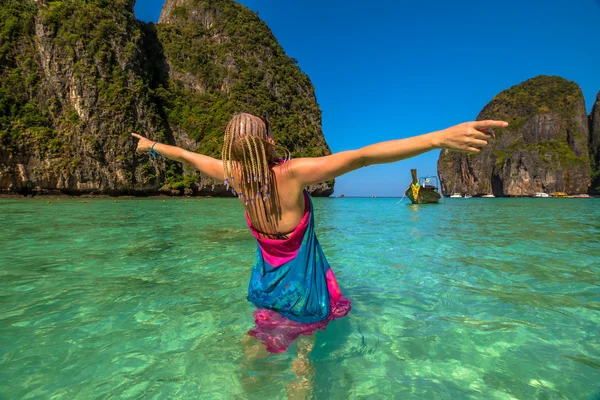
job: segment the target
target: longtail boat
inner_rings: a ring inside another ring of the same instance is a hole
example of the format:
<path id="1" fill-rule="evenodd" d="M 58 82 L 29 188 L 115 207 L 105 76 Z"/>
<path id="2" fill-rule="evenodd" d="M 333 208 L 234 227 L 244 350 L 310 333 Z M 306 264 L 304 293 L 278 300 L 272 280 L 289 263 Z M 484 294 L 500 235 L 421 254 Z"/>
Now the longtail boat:
<path id="1" fill-rule="evenodd" d="M 411 183 L 405 192 L 406 197 L 410 199 L 413 204 L 432 204 L 439 203 L 441 196 L 439 192 L 437 176 L 429 176 L 418 178 L 416 169 L 411 169 L 412 181 Z M 432 180 L 435 180 L 435 185 L 433 184 Z"/>

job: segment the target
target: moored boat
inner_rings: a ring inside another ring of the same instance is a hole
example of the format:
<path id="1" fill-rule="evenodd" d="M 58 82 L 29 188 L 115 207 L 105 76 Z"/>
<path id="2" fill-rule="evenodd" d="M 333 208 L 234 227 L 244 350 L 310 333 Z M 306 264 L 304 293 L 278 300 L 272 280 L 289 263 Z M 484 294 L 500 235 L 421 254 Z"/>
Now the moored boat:
<path id="1" fill-rule="evenodd" d="M 536 192 L 534 197 L 539 198 L 547 198 L 550 196 L 546 193 L 542 192 Z"/>
<path id="2" fill-rule="evenodd" d="M 416 169 L 411 169 L 412 181 L 411 183 L 405 192 L 405 196 L 408 197 L 413 204 L 434 204 L 439 203 L 441 196 L 439 192 L 439 185 L 437 176 L 429 176 L 418 178 Z M 433 184 L 432 180 L 435 180 L 436 184 Z"/>

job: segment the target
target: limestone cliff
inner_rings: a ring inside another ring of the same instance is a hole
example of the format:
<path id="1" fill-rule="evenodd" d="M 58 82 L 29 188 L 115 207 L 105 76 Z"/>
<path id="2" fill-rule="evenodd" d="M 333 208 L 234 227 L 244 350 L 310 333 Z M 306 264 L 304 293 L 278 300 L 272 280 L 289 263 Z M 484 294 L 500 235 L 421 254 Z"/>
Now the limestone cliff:
<path id="1" fill-rule="evenodd" d="M 195 143 L 195 151 L 219 157 L 224 128 L 232 113 L 243 111 L 268 117 L 276 141 L 290 150 L 293 156 L 320 156 L 330 154 L 330 150 L 324 139 L 321 126 L 321 113 L 316 101 L 314 89 L 308 77 L 300 71 L 294 60 L 287 56 L 266 24 L 254 13 L 232 0 L 166 0 L 157 28 L 158 35 L 164 54 L 169 83 L 169 93 L 165 96 L 164 107 L 168 123 L 176 137 L 184 134 Z M 333 181 L 314 187 L 313 194 L 328 196 L 333 193 Z"/>
<path id="2" fill-rule="evenodd" d="M 592 183 L 590 187 L 590 194 L 600 194 L 600 92 L 598 92 L 595 103 L 592 109 L 592 112 L 589 117 L 590 137 L 590 155 L 592 170 Z"/>
<path id="3" fill-rule="evenodd" d="M 135 155 L 135 142 L 128 134 L 135 130 L 151 138 L 218 156 L 226 122 L 235 112 L 246 111 L 269 117 L 277 140 L 290 148 L 295 156 L 330 154 L 321 130 L 319 110 L 310 81 L 284 52 L 263 22 L 251 11 L 230 0 L 166 1 L 160 25 L 140 23 L 133 14 L 134 0 L 43 1 L 39 0 L 5 0 L 0 5 L 0 192 L 27 193 L 59 191 L 70 194 L 154 194 L 158 193 L 228 195 L 221 184 L 182 169 L 179 164 L 159 159 L 154 165 L 147 156 Z M 330 182 L 323 194 L 330 195 L 334 184 Z"/>
<path id="4" fill-rule="evenodd" d="M 438 170 L 444 195 L 456 192 L 482 195 L 492 193 L 497 196 L 530 196 L 538 192 L 550 193 L 560 191 L 572 194 L 587 193 L 590 182 L 590 168 L 588 148 L 589 130 L 585 103 L 581 90 L 577 84 L 559 77 L 539 76 L 499 93 L 478 115 L 477 120 L 493 119 L 509 121 L 508 129 L 496 131 L 496 138 L 478 155 L 469 155 L 442 150 L 438 163 Z"/>

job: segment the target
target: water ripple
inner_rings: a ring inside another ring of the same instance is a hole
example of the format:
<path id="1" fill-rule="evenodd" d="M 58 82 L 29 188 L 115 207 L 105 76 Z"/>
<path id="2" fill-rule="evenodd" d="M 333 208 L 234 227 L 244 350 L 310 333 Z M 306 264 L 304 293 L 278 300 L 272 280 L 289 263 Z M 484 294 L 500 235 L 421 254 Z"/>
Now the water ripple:
<path id="1" fill-rule="evenodd" d="M 600 396 L 600 343 L 597 337 L 600 314 L 600 200 L 517 199 L 449 199 L 445 204 L 429 207 L 397 205 L 397 199 L 315 199 L 318 236 L 345 294 L 353 300 L 353 312 L 315 335 L 314 344 L 295 344 L 289 352 L 265 357 L 243 337 L 252 326 L 252 308 L 245 299 L 256 243 L 247 229 L 239 203 L 229 199 L 117 201 L 89 199 L 86 204 L 71 198 L 52 202 L 29 200 L 1 200 L 0 257 L 0 398 L 44 399 L 49 398 L 279 398 L 310 393 L 315 398 L 382 398 L 437 399 L 447 398 L 592 399 Z M 315 347 L 307 357 L 306 347 Z"/>

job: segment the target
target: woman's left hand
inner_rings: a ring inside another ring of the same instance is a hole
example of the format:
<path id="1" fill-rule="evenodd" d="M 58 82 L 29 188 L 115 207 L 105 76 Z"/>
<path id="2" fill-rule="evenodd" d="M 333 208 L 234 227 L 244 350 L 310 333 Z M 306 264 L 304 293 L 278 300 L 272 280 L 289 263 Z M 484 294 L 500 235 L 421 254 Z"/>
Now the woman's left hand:
<path id="1" fill-rule="evenodd" d="M 152 141 L 136 133 L 133 133 L 130 135 L 138 139 L 139 141 L 137 145 L 136 152 L 141 153 L 148 152 L 152 146 L 155 142 Z"/>

